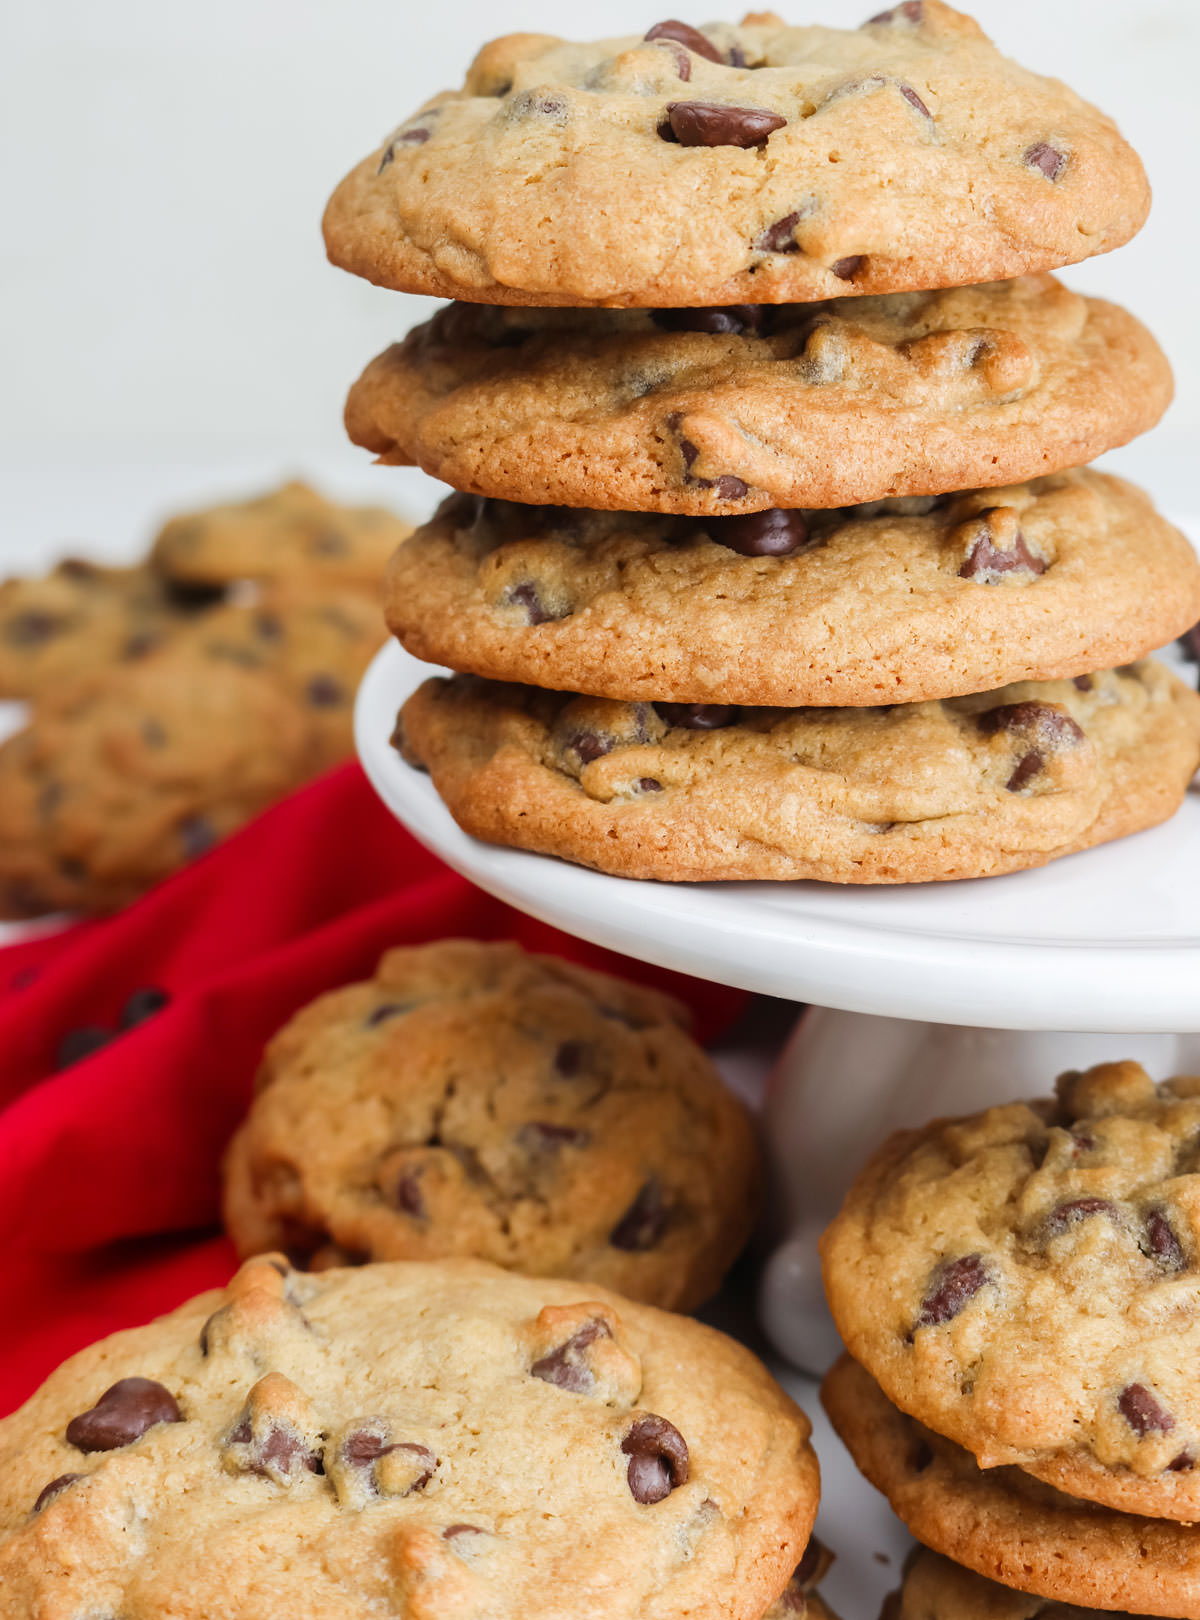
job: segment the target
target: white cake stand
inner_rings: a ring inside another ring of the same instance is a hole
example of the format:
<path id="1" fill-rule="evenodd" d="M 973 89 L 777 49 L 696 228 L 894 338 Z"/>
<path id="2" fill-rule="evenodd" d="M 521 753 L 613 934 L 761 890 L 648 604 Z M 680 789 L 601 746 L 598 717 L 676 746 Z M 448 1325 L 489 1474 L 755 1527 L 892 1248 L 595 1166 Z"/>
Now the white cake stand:
<path id="1" fill-rule="evenodd" d="M 491 894 L 566 931 L 631 956 L 709 979 L 816 1005 L 800 1022 L 769 1084 L 768 1132 L 778 1181 L 783 1236 L 766 1270 L 762 1299 L 763 1324 L 784 1354 L 810 1371 L 824 1368 L 837 1350 L 816 1267 L 816 1237 L 834 1212 L 857 1164 L 893 1128 L 1046 1090 L 1056 1072 L 1107 1058 L 1135 1057 L 1161 1076 L 1200 1061 L 1200 1024 L 1200 795 L 1193 792 L 1169 824 L 1035 871 L 986 880 L 871 889 L 807 883 L 677 885 L 612 878 L 547 857 L 481 844 L 457 827 L 427 776 L 406 766 L 388 743 L 397 711 L 413 688 L 437 671 L 391 644 L 378 655 L 361 686 L 356 717 L 357 745 L 364 767 L 383 801 L 416 837 L 451 866 Z"/>

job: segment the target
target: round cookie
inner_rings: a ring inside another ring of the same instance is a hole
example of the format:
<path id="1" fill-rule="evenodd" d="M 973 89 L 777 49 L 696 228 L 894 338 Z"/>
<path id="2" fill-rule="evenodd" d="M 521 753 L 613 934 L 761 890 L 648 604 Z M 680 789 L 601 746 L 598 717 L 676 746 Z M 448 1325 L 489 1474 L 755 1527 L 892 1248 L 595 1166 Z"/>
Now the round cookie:
<path id="1" fill-rule="evenodd" d="M 1127 1512 L 1188 1522 L 1200 1519 L 1200 1408 L 1191 1362 L 1200 1337 L 1195 1308 L 1200 1279 L 1200 1079 L 1176 1078 L 1156 1087 L 1138 1063 L 1110 1063 L 1060 1077 L 1056 1099 L 1014 1104 L 893 1136 L 864 1167 L 822 1243 L 826 1293 L 847 1347 L 898 1407 L 975 1454 L 983 1468 L 1014 1463 L 1059 1490 Z"/>
<path id="2" fill-rule="evenodd" d="M 66 1362 L 16 1414 L 0 1422 L 0 1617 L 17 1620 L 36 1614 L 276 1620 L 286 1612 L 317 1620 L 407 1617 L 586 1620 L 757 1620 L 785 1586 L 807 1543 L 819 1491 L 808 1422 L 751 1353 L 707 1327 L 575 1282 L 524 1279 L 477 1262 L 395 1263 L 303 1276 L 270 1257 L 245 1265 L 226 1290 L 202 1295 L 156 1323 L 117 1334 Z"/>
<path id="3" fill-rule="evenodd" d="M 1042 1601 L 972 1573 L 925 1549 L 917 1549 L 907 1563 L 902 1588 L 887 1601 L 881 1620 L 1042 1620 L 1112 1620 L 1110 1606 L 1081 1608 Z"/>
<path id="4" fill-rule="evenodd" d="M 309 580 L 303 592 L 294 584 L 267 585 L 254 602 L 228 605 L 199 619 L 188 635 L 184 656 L 223 661 L 268 673 L 305 713 L 312 740 L 310 775 L 353 755 L 353 709 L 358 683 L 375 653 L 387 638 L 379 603 L 371 593 L 343 588 L 314 592 Z"/>
<path id="5" fill-rule="evenodd" d="M 1130 661 L 1163 645 L 1200 618 L 1200 564 L 1192 547 L 1133 485 L 1082 469 L 1007 489 L 826 512 L 781 511 L 705 520 L 521 506 L 455 494 L 394 556 L 387 579 L 387 623 L 411 654 L 461 672 L 620 699 L 794 706 L 919 701 L 976 692 L 1020 680 L 1071 676 Z"/>
<path id="6" fill-rule="evenodd" d="M 858 30 L 787 26 L 773 13 L 749 14 L 740 26 L 658 23 L 645 35 L 574 45 L 544 34 L 516 34 L 491 42 L 478 55 L 461 90 L 436 95 L 342 181 L 325 212 L 325 241 L 332 262 L 386 287 L 495 304 L 677 306 L 816 300 L 844 292 L 879 293 L 1004 279 L 1077 261 L 1116 247 L 1141 227 L 1150 202 L 1143 166 L 1110 120 L 1058 81 L 1039 77 L 1001 56 L 972 19 L 935 0 L 910 0 L 874 17 Z"/>
<path id="7" fill-rule="evenodd" d="M 770 508 L 824 507 L 1014 483 L 1084 463 L 1155 425 L 1172 396 L 1172 379 L 1165 357 L 1145 327 L 1116 305 L 1084 298 L 1046 275 L 1001 284 L 797 306 L 681 311 L 516 311 L 453 304 L 372 361 L 349 394 L 345 419 L 350 438 L 390 463 L 413 463 L 460 490 L 513 500 L 590 508 L 726 515 Z"/>
<path id="8" fill-rule="evenodd" d="M 317 1268 L 356 1259 L 432 1259 L 474 1255 L 522 1272 L 592 1281 L 665 1308 L 690 1310 L 711 1295 L 749 1236 L 758 1206 L 760 1166 L 750 1118 L 686 1030 L 687 1010 L 662 996 L 551 957 L 528 956 L 515 944 L 452 940 L 388 951 L 371 981 L 334 990 L 302 1010 L 269 1044 L 257 1081 L 255 1101 L 227 1156 L 224 1207 L 226 1227 L 242 1255 L 277 1247 Z"/>
<path id="9" fill-rule="evenodd" d="M 0 745 L 0 917 L 34 916 L 57 910 L 107 911 L 120 907 L 221 840 L 320 769 L 318 744 L 310 718 L 276 679 L 226 660 L 204 659 L 184 649 L 174 649 L 56 687 L 39 703 L 27 728 Z"/>
<path id="10" fill-rule="evenodd" d="M 411 526 L 381 507 L 353 507 L 330 501 L 302 482 L 291 482 L 258 498 L 208 508 L 168 520 L 153 544 L 152 561 L 167 577 L 191 584 L 224 585 L 241 580 L 293 581 L 312 587 L 326 584 L 375 590 L 392 551 L 409 534 Z"/>
<path id="11" fill-rule="evenodd" d="M 1192 1526 L 1127 1514 L 1071 1498 L 1009 1466 L 982 1471 L 968 1451 L 932 1433 L 892 1405 L 869 1375 L 847 1355 L 828 1372 L 820 1395 L 835 1428 L 860 1470 L 918 1539 L 958 1564 L 1007 1584 L 991 1593 L 996 1609 L 981 1608 L 979 1620 L 1033 1620 L 1050 1602 L 1139 1612 L 1197 1620 L 1200 1615 L 1200 1532 Z M 920 1620 L 971 1620 L 973 1607 L 917 1609 Z M 911 1600 L 900 1616 L 912 1620 Z"/>
<path id="12" fill-rule="evenodd" d="M 34 699 L 59 681 L 69 680 L 96 669 L 145 656 L 191 622 L 198 609 L 210 607 L 221 592 L 172 587 L 149 566 L 109 567 L 70 557 L 42 578 L 13 577 L 0 584 L 0 699 Z"/>
<path id="13" fill-rule="evenodd" d="M 886 883 L 983 876 L 1030 867 L 1161 821 L 1175 811 L 1200 758 L 1200 697 L 1162 665 L 1144 662 L 1071 681 L 1020 684 L 972 697 L 883 708 L 767 709 L 615 702 L 482 681 L 470 676 L 429 679 L 404 704 L 394 740 L 409 763 L 427 768 L 455 820 L 478 839 L 559 856 L 618 876 L 685 881 L 761 879 Z"/>

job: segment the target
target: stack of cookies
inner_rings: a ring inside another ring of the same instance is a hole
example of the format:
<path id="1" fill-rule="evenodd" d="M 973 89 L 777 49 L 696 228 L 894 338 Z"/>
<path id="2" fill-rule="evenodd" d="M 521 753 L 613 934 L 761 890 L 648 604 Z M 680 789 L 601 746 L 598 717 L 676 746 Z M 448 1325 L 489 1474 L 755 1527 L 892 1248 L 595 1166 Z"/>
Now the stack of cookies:
<path id="1" fill-rule="evenodd" d="M 0 917 L 32 917 L 56 910 L 105 911 L 124 905 L 316 774 L 352 754 L 352 702 L 358 679 L 383 638 L 378 596 L 385 562 L 409 528 L 386 509 L 342 507 L 294 482 L 255 499 L 177 517 L 166 523 L 143 562 L 117 569 L 71 558 L 40 579 L 14 578 L 0 584 L 0 696 L 32 703 L 30 723 L 0 747 Z"/>
<path id="2" fill-rule="evenodd" d="M 1049 271 L 1122 244 L 1142 225 L 1150 199 L 1141 164 L 1109 120 L 1066 88 L 1002 58 L 973 21 L 937 0 L 907 0 L 852 31 L 787 26 L 770 13 L 701 29 L 666 20 L 638 37 L 583 45 L 518 34 L 485 47 L 460 90 L 435 96 L 340 184 L 325 215 L 332 260 L 382 285 L 456 300 L 369 365 L 348 398 L 349 434 L 388 463 L 416 463 L 458 490 L 397 554 L 389 579 L 387 622 L 409 651 L 461 673 L 428 681 L 403 706 L 396 742 L 473 835 L 638 878 L 894 882 L 989 875 L 1031 866 L 1159 822 L 1174 811 L 1200 758 L 1200 698 L 1146 655 L 1200 618 L 1200 569 L 1191 548 L 1137 489 L 1084 464 L 1154 425 L 1172 394 L 1169 368 L 1153 337 L 1123 309 L 1067 290 Z"/>
<path id="3" fill-rule="evenodd" d="M 821 1395 L 857 1465 L 926 1547 L 910 1567 L 897 1615 L 912 1620 L 960 1620 L 973 1615 L 1018 1620 L 1065 1606 L 1196 1620 L 1200 1613 L 1200 1408 L 1191 1356 L 1200 1343 L 1197 1308 L 1200 1248 L 1200 1078 L 1178 1078 L 1156 1085 L 1139 1064 L 1123 1061 L 1061 1076 L 1054 1096 L 894 1135 L 864 1167 L 822 1244 L 826 1292 L 849 1353 L 829 1373 Z"/>

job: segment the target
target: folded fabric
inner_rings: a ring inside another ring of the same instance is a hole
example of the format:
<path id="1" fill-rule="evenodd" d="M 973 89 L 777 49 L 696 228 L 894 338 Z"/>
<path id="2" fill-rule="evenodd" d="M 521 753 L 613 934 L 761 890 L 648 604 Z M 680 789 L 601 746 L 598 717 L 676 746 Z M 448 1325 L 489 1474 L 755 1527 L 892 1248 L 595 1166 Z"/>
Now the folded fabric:
<path id="1" fill-rule="evenodd" d="M 0 1294 L 6 1341 L 0 1359 L 0 1414 L 22 1401 L 61 1358 L 108 1331 L 148 1319 L 205 1287 L 224 1283 L 236 1262 L 217 1226 L 219 1164 L 226 1142 L 247 1106 L 263 1043 L 300 1005 L 333 986 L 366 976 L 388 946 L 454 935 L 511 939 L 668 990 L 692 1006 L 700 1039 L 711 1040 L 742 1010 L 745 994 L 615 956 L 513 911 L 449 870 L 400 828 L 374 796 L 358 766 L 346 766 L 302 790 L 124 912 L 0 950 L 0 1243 L 6 1256 Z"/>

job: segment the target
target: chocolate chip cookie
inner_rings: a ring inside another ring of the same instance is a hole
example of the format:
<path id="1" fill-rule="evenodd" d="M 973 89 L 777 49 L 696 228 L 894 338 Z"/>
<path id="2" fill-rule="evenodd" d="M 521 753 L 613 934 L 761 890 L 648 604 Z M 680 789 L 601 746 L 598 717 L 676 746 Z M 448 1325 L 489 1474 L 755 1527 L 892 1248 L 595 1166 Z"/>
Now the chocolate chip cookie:
<path id="1" fill-rule="evenodd" d="M 778 507 L 825 507 L 1015 482 L 1076 466 L 1154 426 L 1172 397 L 1167 361 L 1146 328 L 1117 306 L 1084 298 L 1045 275 L 995 285 L 795 306 L 675 311 L 506 310 L 454 304 L 373 361 L 350 392 L 345 419 L 351 439 L 392 463 L 414 463 L 460 490 L 520 501 L 608 509 L 727 515 Z"/>
<path id="2" fill-rule="evenodd" d="M 380 507 L 350 507 L 329 500 L 302 482 L 291 482 L 258 498 L 225 504 L 170 519 L 160 532 L 153 546 L 152 561 L 169 578 L 191 584 L 222 585 L 241 580 L 291 581 L 312 587 L 327 584 L 376 590 L 391 552 L 407 535 L 411 528 L 392 512 Z"/>
<path id="3" fill-rule="evenodd" d="M 1042 1620 L 1111 1620 L 1111 1605 L 1084 1608 L 1040 1601 L 972 1573 L 925 1549 L 915 1549 L 906 1565 L 903 1585 L 888 1601 L 880 1620 Z M 1169 1575 L 1159 1583 L 1159 1590 L 1170 1581 Z M 1172 1614 L 1183 1615 L 1183 1610 L 1171 1609 Z"/>
<path id="4" fill-rule="evenodd" d="M 134 663 L 56 686 L 40 701 L 27 728 L 0 744 L 0 917 L 35 916 L 57 910 L 109 911 L 118 908 L 205 851 L 320 769 L 311 720 L 278 681 L 220 658 L 207 660 L 170 648 Z"/>
<path id="5" fill-rule="evenodd" d="M 0 1422 L 0 1617 L 23 1620 L 34 1614 L 274 1620 L 288 1612 L 313 1620 L 365 1620 L 375 1616 L 579 1620 L 757 1620 L 786 1585 L 807 1544 L 819 1487 L 807 1421 L 752 1354 L 709 1328 L 577 1282 L 523 1279 L 478 1262 L 396 1263 L 305 1276 L 267 1257 L 245 1265 L 226 1290 L 202 1295 L 156 1323 L 117 1334 L 67 1361 L 18 1413 Z"/>
<path id="6" fill-rule="evenodd" d="M 1054 1099 L 1002 1107 L 893 1136 L 862 1170 L 822 1243 L 826 1288 L 834 1318 L 847 1346 L 899 1408 L 972 1452 L 984 1468 L 1014 1464 L 1058 1489 L 1123 1511 L 1190 1522 L 1200 1518 L 1200 1403 L 1191 1369 L 1200 1240 L 1200 1079 L 1178 1078 L 1156 1085 L 1138 1064 L 1126 1061 L 1061 1076 Z"/>
<path id="7" fill-rule="evenodd" d="M 174 587 L 149 566 L 107 567 L 74 557 L 60 563 L 42 578 L 13 577 L 0 584 L 0 698 L 32 699 L 55 683 L 109 665 L 144 657 L 190 623 L 196 613 L 220 600 L 221 589 Z"/>
<path id="8" fill-rule="evenodd" d="M 1002 57 L 972 19 L 935 0 L 908 0 L 874 16 L 858 30 L 787 26 L 774 13 L 751 13 L 740 26 L 657 23 L 645 35 L 577 45 L 541 34 L 513 34 L 483 47 L 460 90 L 434 96 L 340 184 L 325 214 L 325 240 L 332 261 L 381 285 L 495 304 L 669 306 L 817 300 L 841 293 L 880 293 L 1002 279 L 1078 261 L 1126 242 L 1146 218 L 1150 194 L 1141 164 L 1111 121 L 1056 80 L 1042 78 Z"/>
<path id="9" fill-rule="evenodd" d="M 1200 566 L 1190 542 L 1159 517 L 1143 493 L 1117 479 L 1082 469 L 1010 488 L 828 511 L 778 510 L 725 518 L 694 519 L 523 506 L 456 494 L 395 555 L 388 574 L 387 623 L 411 653 L 462 672 L 626 700 L 655 697 L 676 702 L 857 705 L 945 698 L 1030 679 L 1071 676 L 1135 659 L 1163 645 L 1200 617 Z"/>
<path id="10" fill-rule="evenodd" d="M 479 839 L 559 856 L 615 875 L 682 881 L 803 878 L 837 882 L 886 883 L 982 876 L 1026 868 L 1157 823 L 1174 812 L 1200 759 L 1200 697 L 1160 664 L 1145 662 L 1069 681 L 1026 683 L 947 701 L 871 708 L 777 709 L 614 701 L 493 683 L 462 675 L 426 681 L 405 703 L 394 740 L 409 763 L 425 767 L 458 824 Z"/>
<path id="11" fill-rule="evenodd" d="M 757 1209 L 760 1166 L 750 1119 L 687 1031 L 687 1010 L 661 995 L 553 958 L 527 955 L 515 944 L 456 940 L 389 951 L 371 981 L 337 989 L 304 1009 L 270 1043 L 258 1079 L 254 1104 L 227 1155 L 224 1208 L 227 1228 L 242 1255 L 276 1247 L 317 1268 L 354 1259 L 435 1259 L 453 1255 L 481 1257 L 529 1274 L 584 1278 L 665 1308 L 690 1309 L 711 1295 L 749 1235 Z"/>
<path id="12" fill-rule="evenodd" d="M 1053 1603 L 1110 1608 L 1196 1620 L 1200 1615 L 1200 1530 L 1168 1520 L 1140 1517 L 1071 1498 L 1012 1466 L 981 1470 L 971 1453 L 930 1431 L 892 1405 L 867 1372 L 846 1355 L 826 1375 L 821 1398 L 838 1433 L 866 1478 L 886 1496 L 893 1510 L 923 1543 L 970 1569 Z M 970 1608 L 917 1609 L 920 1620 L 967 1620 Z M 1041 1613 L 1044 1605 L 1025 1598 L 1011 1620 L 1023 1620 Z M 981 1611 L 996 1620 L 1008 1620 L 1008 1607 Z"/>

